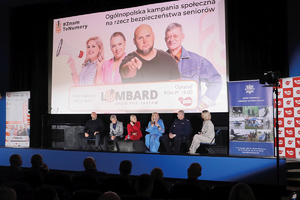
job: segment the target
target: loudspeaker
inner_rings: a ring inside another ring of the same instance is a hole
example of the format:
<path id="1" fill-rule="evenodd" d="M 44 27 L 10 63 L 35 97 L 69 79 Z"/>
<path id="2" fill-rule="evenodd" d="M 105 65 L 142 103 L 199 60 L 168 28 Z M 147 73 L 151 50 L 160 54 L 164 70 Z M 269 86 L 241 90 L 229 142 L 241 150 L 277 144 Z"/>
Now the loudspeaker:
<path id="1" fill-rule="evenodd" d="M 60 55 L 68 55 L 73 57 L 74 58 L 82 58 L 84 53 L 83 51 L 79 50 L 76 49 L 70 46 L 65 43 L 63 43 L 63 39 L 61 39 L 58 45 L 57 51 L 56 53 L 56 57 L 58 57 Z"/>
<path id="2" fill-rule="evenodd" d="M 123 152 L 143 152 L 148 151 L 147 147 L 145 145 L 144 141 L 140 140 L 133 141 L 131 140 L 119 140 L 115 143 L 117 144 L 118 151 Z"/>

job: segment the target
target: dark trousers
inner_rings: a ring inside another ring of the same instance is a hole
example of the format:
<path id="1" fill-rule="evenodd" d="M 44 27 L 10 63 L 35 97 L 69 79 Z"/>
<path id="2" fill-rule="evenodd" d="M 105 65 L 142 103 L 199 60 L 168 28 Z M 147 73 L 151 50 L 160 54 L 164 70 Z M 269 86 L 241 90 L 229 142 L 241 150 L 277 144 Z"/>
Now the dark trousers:
<path id="1" fill-rule="evenodd" d="M 94 137 L 93 133 L 88 135 L 90 136 L 89 137 L 85 137 L 85 134 L 83 133 L 79 133 L 79 147 L 80 149 L 84 149 L 86 146 L 88 141 L 87 140 L 88 138 L 95 139 L 95 146 L 98 147 L 100 146 L 100 135 L 98 132 Z"/>
<path id="2" fill-rule="evenodd" d="M 171 153 L 172 151 L 173 146 L 174 147 L 174 151 L 173 151 L 174 153 L 178 153 L 179 151 L 179 141 L 180 137 L 178 136 L 177 136 L 172 139 L 169 138 L 169 134 L 164 134 L 161 138 L 161 140 L 166 150 L 166 152 Z"/>

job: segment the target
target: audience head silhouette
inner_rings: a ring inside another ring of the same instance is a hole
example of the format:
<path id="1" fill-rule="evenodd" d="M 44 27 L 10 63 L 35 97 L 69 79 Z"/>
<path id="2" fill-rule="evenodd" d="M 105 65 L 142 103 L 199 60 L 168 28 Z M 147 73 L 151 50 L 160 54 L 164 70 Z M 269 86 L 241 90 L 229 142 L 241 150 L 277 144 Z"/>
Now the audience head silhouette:
<path id="1" fill-rule="evenodd" d="M 163 171 L 161 170 L 162 169 L 157 167 L 155 168 L 151 171 L 150 175 L 153 181 L 163 181 Z"/>
<path id="2" fill-rule="evenodd" d="M 251 188 L 248 184 L 244 183 L 239 183 L 235 185 L 234 185 L 230 192 L 228 200 L 254 200 L 256 199 L 254 194 Z"/>
<path id="3" fill-rule="evenodd" d="M 16 191 L 15 193 L 14 189 L 10 188 L 8 188 L 2 187 L 4 188 L 0 188 L 0 199 L 3 200 L 15 200 L 17 199 L 16 195 Z"/>
<path id="4" fill-rule="evenodd" d="M 47 185 L 43 185 L 38 187 L 34 190 L 34 200 L 59 200 L 58 196 L 57 195 L 56 190 L 51 186 Z"/>
<path id="5" fill-rule="evenodd" d="M 143 174 L 139 176 L 138 177 L 136 181 L 136 186 L 135 184 L 136 191 L 138 196 L 147 197 L 151 197 L 151 195 L 153 188 L 153 182 L 149 174 Z"/>
<path id="6" fill-rule="evenodd" d="M 121 200 L 121 199 L 118 194 L 114 193 L 116 192 L 109 191 L 107 192 L 106 192 L 100 196 L 101 197 L 97 200 Z"/>
<path id="7" fill-rule="evenodd" d="M 92 157 L 88 157 L 84 159 L 83 163 L 85 170 L 92 169 L 96 169 L 96 162 L 94 158 Z"/>
<path id="8" fill-rule="evenodd" d="M 130 175 L 132 167 L 132 165 L 131 161 L 127 160 L 123 160 L 120 164 L 119 169 L 121 175 Z"/>
<path id="9" fill-rule="evenodd" d="M 43 164 L 43 158 L 40 154 L 36 154 L 31 157 L 31 161 L 32 167 L 41 167 Z"/>
<path id="10" fill-rule="evenodd" d="M 188 169 L 188 178 L 191 179 L 198 179 L 199 176 L 201 176 L 202 167 L 201 166 L 199 163 L 192 163 Z"/>
<path id="11" fill-rule="evenodd" d="M 10 160 L 10 165 L 16 167 L 20 167 L 22 164 L 22 157 L 18 154 L 14 154 L 10 157 L 9 162 Z"/>

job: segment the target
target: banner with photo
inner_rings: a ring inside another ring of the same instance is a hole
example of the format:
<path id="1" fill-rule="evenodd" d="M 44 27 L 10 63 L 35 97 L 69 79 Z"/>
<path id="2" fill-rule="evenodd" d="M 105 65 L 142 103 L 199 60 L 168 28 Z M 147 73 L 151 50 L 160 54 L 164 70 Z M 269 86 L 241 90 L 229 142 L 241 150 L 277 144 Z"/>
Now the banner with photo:
<path id="1" fill-rule="evenodd" d="M 243 81 L 241 82 L 232 82 L 228 83 L 229 97 L 229 140 L 230 138 L 229 147 L 229 153 L 232 155 L 263 156 L 274 156 L 274 132 L 273 123 L 273 101 L 272 97 L 273 91 L 273 87 L 265 87 L 257 81 Z"/>
<path id="2" fill-rule="evenodd" d="M 30 145 L 30 114 L 28 109 L 28 105 L 30 96 L 30 92 L 28 91 L 24 91 L 20 92 L 7 92 L 6 95 L 6 133 L 5 146 L 8 147 L 29 147 Z"/>

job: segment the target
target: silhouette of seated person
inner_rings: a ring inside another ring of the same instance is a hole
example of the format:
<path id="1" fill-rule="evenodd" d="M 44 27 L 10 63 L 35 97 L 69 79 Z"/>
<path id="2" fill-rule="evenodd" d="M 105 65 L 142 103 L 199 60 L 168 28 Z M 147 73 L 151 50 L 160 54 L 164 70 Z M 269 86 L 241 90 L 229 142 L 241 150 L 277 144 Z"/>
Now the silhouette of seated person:
<path id="1" fill-rule="evenodd" d="M 5 174 L 4 174 L 6 178 L 5 180 L 8 181 L 23 181 L 24 177 L 24 173 L 21 167 L 22 165 L 22 157 L 18 154 L 15 154 L 11 155 L 9 160 L 10 164 L 10 165 L 5 172 Z"/>
<path id="2" fill-rule="evenodd" d="M 244 183 L 237 183 L 237 184 L 233 186 L 230 192 L 228 200 L 256 200 L 256 198 L 251 188 L 248 184 Z"/>
<path id="3" fill-rule="evenodd" d="M 1 188 L 0 189 L 0 199 L 3 200 L 17 200 L 17 196 L 15 191 L 13 190 L 15 189 L 3 187 Z"/>
<path id="4" fill-rule="evenodd" d="M 121 200 L 121 199 L 117 193 L 110 191 L 103 193 L 98 200 Z"/>
<path id="5" fill-rule="evenodd" d="M 105 184 L 106 188 L 105 191 L 113 191 L 120 195 L 125 194 L 136 194 L 136 192 L 133 186 L 133 181 L 130 175 L 132 169 L 132 165 L 131 161 L 127 160 L 123 160 L 120 164 L 119 168 L 120 174 L 120 176 L 113 176 L 109 177 L 105 180 Z"/>
<path id="6" fill-rule="evenodd" d="M 143 174 L 139 176 L 138 177 L 136 181 L 135 188 L 137 192 L 136 199 L 141 200 L 149 200 L 151 199 L 151 195 L 153 190 L 153 182 L 149 174 Z"/>
<path id="7" fill-rule="evenodd" d="M 26 182 L 28 183 L 34 188 L 43 184 L 47 173 L 49 172 L 48 165 L 43 162 L 43 158 L 40 154 L 36 154 L 31 157 L 31 162 L 32 166 L 28 171 L 26 174 Z"/>
<path id="8" fill-rule="evenodd" d="M 151 171 L 150 176 L 152 178 L 153 184 L 153 190 L 151 196 L 151 198 L 156 199 L 165 199 L 169 198 L 169 193 L 170 193 L 169 189 L 165 186 L 163 178 L 163 170 L 162 172 L 161 168 L 156 167 Z"/>
<path id="9" fill-rule="evenodd" d="M 59 200 L 58 195 L 56 191 L 52 186 L 47 185 L 44 185 L 37 187 L 34 191 L 33 199 L 36 200 Z"/>
<path id="10" fill-rule="evenodd" d="M 175 199 L 178 198 L 199 199 L 206 199 L 206 192 L 207 190 L 205 185 L 198 180 L 197 180 L 201 175 L 202 168 L 200 164 L 198 163 L 192 163 L 188 169 L 187 173 L 188 177 L 186 180 L 183 180 L 179 181 L 172 185 L 170 194 L 172 199 L 173 198 Z"/>
<path id="11" fill-rule="evenodd" d="M 72 182 L 72 186 L 73 190 L 85 189 L 98 190 L 102 191 L 103 181 L 106 175 L 106 173 L 104 172 L 97 171 L 96 162 L 94 158 L 92 157 L 88 157 L 84 159 L 83 164 L 85 170 L 79 173 L 74 176 Z"/>

